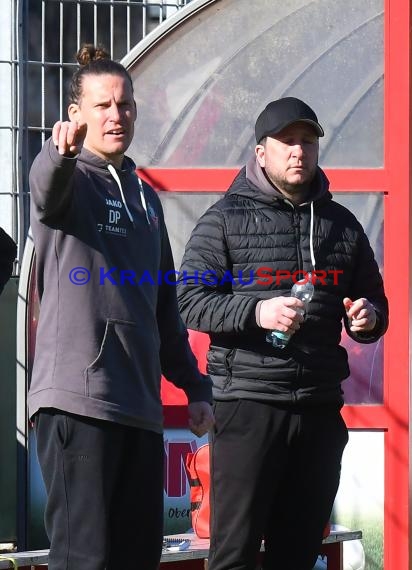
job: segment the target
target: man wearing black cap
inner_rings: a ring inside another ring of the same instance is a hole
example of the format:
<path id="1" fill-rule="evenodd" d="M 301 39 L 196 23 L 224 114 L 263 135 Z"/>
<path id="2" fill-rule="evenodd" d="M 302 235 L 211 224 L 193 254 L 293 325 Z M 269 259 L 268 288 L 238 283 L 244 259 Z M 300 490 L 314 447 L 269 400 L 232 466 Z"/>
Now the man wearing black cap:
<path id="1" fill-rule="evenodd" d="M 329 519 L 339 482 L 341 457 L 348 438 L 347 429 L 340 413 L 343 402 L 341 383 L 349 374 L 347 353 L 340 344 L 343 319 L 348 334 L 360 343 L 375 342 L 386 330 L 388 323 L 388 307 L 381 276 L 368 240 L 361 225 L 350 211 L 333 201 L 327 178 L 318 165 L 318 139 L 325 134 L 313 110 L 301 100 L 289 96 L 268 104 L 256 120 L 256 152 L 241 170 L 224 196 L 201 217 L 187 245 L 181 269 L 185 277 L 178 286 L 179 306 L 187 327 L 209 333 L 208 371 L 214 382 L 215 425 L 211 438 L 211 537 L 209 570 L 254 570 L 262 536 L 265 541 L 264 569 L 311 570 L 317 558 L 324 529 Z M 300 279 L 315 285 L 308 304 L 290 295 L 293 283 Z M 296 531 L 300 529 L 300 539 L 296 545 Z"/>

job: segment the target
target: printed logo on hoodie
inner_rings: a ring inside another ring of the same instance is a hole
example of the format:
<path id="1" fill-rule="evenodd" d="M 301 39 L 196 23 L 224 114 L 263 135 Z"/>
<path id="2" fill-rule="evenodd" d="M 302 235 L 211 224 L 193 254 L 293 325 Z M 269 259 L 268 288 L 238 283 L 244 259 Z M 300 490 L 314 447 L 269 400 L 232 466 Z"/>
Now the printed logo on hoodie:
<path id="1" fill-rule="evenodd" d="M 98 233 L 99 232 L 103 232 L 107 234 L 119 236 L 123 237 L 127 237 L 127 229 L 121 225 L 119 223 L 122 217 L 121 212 L 123 205 L 120 200 L 105 198 L 106 208 L 106 217 L 107 215 L 106 223 L 96 223 Z"/>

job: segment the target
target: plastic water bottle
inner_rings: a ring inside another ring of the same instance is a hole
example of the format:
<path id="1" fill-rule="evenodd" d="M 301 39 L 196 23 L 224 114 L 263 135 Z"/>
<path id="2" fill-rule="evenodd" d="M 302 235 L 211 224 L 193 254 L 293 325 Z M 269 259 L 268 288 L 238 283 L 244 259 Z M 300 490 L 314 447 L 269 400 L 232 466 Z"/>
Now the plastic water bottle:
<path id="1" fill-rule="evenodd" d="M 308 303 L 311 301 L 314 293 L 314 286 L 312 280 L 312 274 L 308 273 L 306 276 L 306 281 L 295 282 L 291 290 L 290 296 L 301 300 L 304 304 L 304 308 L 297 308 L 296 311 L 303 316 L 306 312 Z M 272 330 L 266 334 L 266 341 L 276 348 L 282 349 L 286 347 L 293 333 L 292 334 L 276 330 Z"/>

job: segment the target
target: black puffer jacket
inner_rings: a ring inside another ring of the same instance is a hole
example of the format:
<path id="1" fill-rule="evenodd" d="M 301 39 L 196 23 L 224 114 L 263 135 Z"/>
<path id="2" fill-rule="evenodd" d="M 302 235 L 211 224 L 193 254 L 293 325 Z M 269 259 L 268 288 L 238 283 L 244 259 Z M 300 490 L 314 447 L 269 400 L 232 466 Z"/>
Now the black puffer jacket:
<path id="1" fill-rule="evenodd" d="M 208 371 L 214 382 L 214 398 L 220 400 L 238 398 L 314 404 L 326 402 L 342 404 L 341 381 L 349 375 L 347 352 L 340 344 L 344 310 L 342 300 L 346 296 L 354 300 L 364 296 L 373 303 L 378 313 L 378 324 L 370 334 L 357 335 L 347 332 L 359 342 L 374 342 L 385 332 L 388 322 L 388 307 L 381 276 L 368 240 L 362 227 L 350 211 L 333 201 L 325 174 L 320 168 L 312 187 L 313 211 L 313 228 L 312 239 L 317 272 L 325 280 L 315 283 L 315 293 L 301 328 L 291 339 L 286 349 L 275 349 L 265 341 L 266 331 L 256 325 L 255 310 L 258 300 L 289 294 L 293 279 L 276 279 L 280 272 L 311 271 L 310 237 L 311 203 L 293 206 L 268 181 L 253 158 L 240 172 L 225 195 L 201 217 L 187 245 L 180 272 L 178 291 L 179 306 L 184 321 L 189 328 L 209 333 L 211 342 L 208 358 Z"/>

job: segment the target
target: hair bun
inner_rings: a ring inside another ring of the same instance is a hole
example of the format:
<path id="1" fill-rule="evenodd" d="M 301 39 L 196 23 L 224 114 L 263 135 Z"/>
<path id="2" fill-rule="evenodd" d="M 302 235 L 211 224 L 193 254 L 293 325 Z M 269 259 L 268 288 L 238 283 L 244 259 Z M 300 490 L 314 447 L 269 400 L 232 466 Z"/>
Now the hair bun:
<path id="1" fill-rule="evenodd" d="M 99 46 L 95 46 L 92 44 L 84 44 L 79 50 L 76 55 L 77 62 L 82 66 L 85 66 L 89 64 L 93 61 L 101 60 L 106 59 L 110 59 L 110 55 L 106 51 L 105 49 Z"/>

